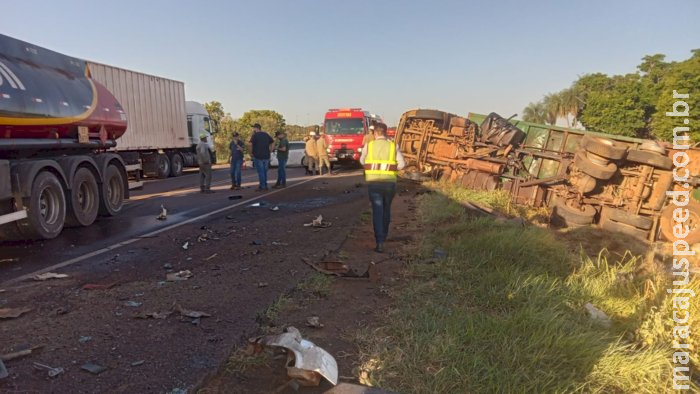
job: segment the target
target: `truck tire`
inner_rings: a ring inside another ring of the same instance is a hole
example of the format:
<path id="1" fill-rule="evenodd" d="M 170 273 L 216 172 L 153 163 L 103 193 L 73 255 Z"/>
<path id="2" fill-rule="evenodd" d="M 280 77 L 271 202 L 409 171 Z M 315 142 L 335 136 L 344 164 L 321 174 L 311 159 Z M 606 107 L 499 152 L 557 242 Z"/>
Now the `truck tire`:
<path id="1" fill-rule="evenodd" d="M 580 142 L 580 147 L 588 152 L 589 152 L 598 156 L 612 160 L 619 160 L 623 158 L 627 151 L 627 147 L 612 140 L 588 135 L 585 135 Z"/>
<path id="2" fill-rule="evenodd" d="M 98 214 L 100 198 L 98 185 L 94 175 L 90 170 L 84 167 L 79 167 L 75 173 L 71 182 L 71 186 L 69 198 L 69 207 L 66 218 L 66 224 L 70 226 L 89 226 L 94 222 Z"/>
<path id="3" fill-rule="evenodd" d="M 653 152 L 638 150 L 630 150 L 627 155 L 627 160 L 631 162 L 647 165 L 660 169 L 669 170 L 673 167 L 673 163 L 672 159 L 666 156 Z"/>
<path id="4" fill-rule="evenodd" d="M 557 197 L 554 201 L 553 218 L 558 220 L 567 227 L 574 227 L 592 224 L 597 211 L 590 205 L 583 205 L 581 209 L 574 207 L 570 204 L 570 200 L 565 200 L 562 198 Z"/>
<path id="5" fill-rule="evenodd" d="M 166 178 L 170 176 L 171 164 L 169 159 L 167 155 L 163 154 L 158 154 L 156 157 L 156 176 L 161 179 Z"/>
<path id="6" fill-rule="evenodd" d="M 594 163 L 582 152 L 580 151 L 575 154 L 574 164 L 584 173 L 589 175 L 594 178 L 602 180 L 608 180 L 614 175 L 617 170 L 617 166 L 611 162 L 604 166 Z"/>
<path id="7" fill-rule="evenodd" d="M 670 204 L 662 210 L 661 214 L 660 223 L 661 233 L 666 240 L 673 242 L 680 239 L 685 240 L 690 245 L 700 242 L 700 203 L 691 199 L 685 207 L 678 207 L 674 204 Z M 678 238 L 673 233 L 673 226 L 681 222 L 676 222 L 673 218 L 673 211 L 677 208 L 688 209 L 688 219 L 681 224 L 689 226 L 689 234 L 684 238 Z"/>
<path id="8" fill-rule="evenodd" d="M 646 216 L 642 216 L 630 213 L 621 209 L 607 207 L 603 207 L 601 214 L 601 216 L 611 220 L 638 228 L 644 230 L 651 230 L 653 223 L 653 218 Z"/>
<path id="9" fill-rule="evenodd" d="M 649 230 L 644 230 L 630 225 L 615 221 L 605 218 L 601 219 L 600 227 L 605 230 L 618 233 L 626 234 L 644 241 L 648 240 Z"/>
<path id="10" fill-rule="evenodd" d="M 178 153 L 174 153 L 176 154 L 171 155 L 169 161 L 170 159 L 170 177 L 177 177 L 182 175 L 184 166 L 184 162 L 183 157 Z"/>
<path id="11" fill-rule="evenodd" d="M 27 209 L 28 217 L 17 223 L 19 230 L 24 237 L 35 239 L 52 239 L 58 236 L 64 227 L 66 215 L 66 203 L 64 190 L 59 180 L 53 173 L 46 171 L 42 171 L 33 179 L 30 197 L 26 198 L 24 202 Z"/>
<path id="12" fill-rule="evenodd" d="M 445 117 L 448 114 L 442 111 L 436 110 L 419 109 L 414 116 L 416 118 L 438 120 L 442 121 Z"/>
<path id="13" fill-rule="evenodd" d="M 120 212 L 123 206 L 125 192 L 124 187 L 124 179 L 122 173 L 117 166 L 111 164 L 106 167 L 103 179 L 100 196 L 100 206 L 99 213 L 105 216 L 115 216 Z"/>

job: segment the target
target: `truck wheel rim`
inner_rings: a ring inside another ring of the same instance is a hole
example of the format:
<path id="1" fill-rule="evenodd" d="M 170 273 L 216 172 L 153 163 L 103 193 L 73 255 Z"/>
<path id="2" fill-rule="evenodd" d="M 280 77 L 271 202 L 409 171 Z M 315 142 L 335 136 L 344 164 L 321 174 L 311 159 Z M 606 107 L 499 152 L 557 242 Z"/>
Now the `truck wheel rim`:
<path id="1" fill-rule="evenodd" d="M 118 177 L 112 177 L 109 182 L 108 195 L 108 200 L 111 206 L 114 207 L 118 205 L 121 197 L 121 184 L 119 181 Z"/>
<path id="2" fill-rule="evenodd" d="M 45 187 L 42 191 L 40 195 L 39 202 L 39 210 L 44 222 L 49 225 L 53 225 L 57 222 L 59 214 L 58 206 L 60 205 L 59 198 L 54 189 L 50 187 Z"/>
<path id="3" fill-rule="evenodd" d="M 91 207 L 94 206 L 95 201 L 94 200 L 94 194 L 91 189 L 90 185 L 86 182 L 82 182 L 79 187 L 78 192 L 77 198 L 78 200 L 78 204 L 83 212 L 90 211 Z"/>

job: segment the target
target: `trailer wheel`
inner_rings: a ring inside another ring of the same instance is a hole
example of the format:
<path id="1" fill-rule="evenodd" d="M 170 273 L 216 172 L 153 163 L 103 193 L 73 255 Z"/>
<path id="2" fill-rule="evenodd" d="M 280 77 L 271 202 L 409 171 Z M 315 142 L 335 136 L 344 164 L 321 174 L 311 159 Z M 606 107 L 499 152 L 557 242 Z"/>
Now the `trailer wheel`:
<path id="1" fill-rule="evenodd" d="M 583 152 L 580 151 L 575 154 L 574 164 L 584 173 L 589 175 L 594 178 L 604 180 L 608 180 L 614 175 L 617 170 L 617 166 L 613 162 L 609 163 L 605 166 L 597 164 L 591 161 Z"/>
<path id="2" fill-rule="evenodd" d="M 581 148 L 591 153 L 601 157 L 613 160 L 618 160 L 622 159 L 627 151 L 627 147 L 612 140 L 585 135 L 580 142 Z"/>
<path id="3" fill-rule="evenodd" d="M 66 219 L 66 223 L 71 226 L 89 226 L 94 222 L 98 214 L 100 202 L 98 185 L 94 175 L 89 169 L 81 166 L 76 172 L 71 183 L 70 197 L 69 202 L 69 209 Z"/>
<path id="4" fill-rule="evenodd" d="M 692 200 L 684 207 L 678 207 L 674 204 L 670 204 L 662 210 L 660 222 L 661 233 L 665 239 L 674 242 L 677 240 L 684 240 L 690 245 L 700 242 L 700 203 Z M 676 222 L 673 217 L 673 211 L 678 208 L 683 209 L 688 209 L 688 219 L 684 222 Z M 673 227 L 678 224 L 683 224 L 683 231 L 685 231 L 685 225 L 688 225 L 689 233 L 685 238 L 678 238 L 673 233 Z"/>
<path id="5" fill-rule="evenodd" d="M 167 155 L 163 154 L 158 154 L 156 158 L 156 173 L 157 177 L 162 179 L 166 178 L 170 175 L 171 165 L 170 161 Z"/>
<path id="6" fill-rule="evenodd" d="M 605 230 L 629 235 L 633 237 L 637 238 L 641 240 L 648 240 L 649 230 L 644 230 L 631 225 L 626 224 L 612 220 L 608 218 L 602 217 L 601 220 L 600 227 Z"/>
<path id="7" fill-rule="evenodd" d="M 642 216 L 630 213 L 621 209 L 607 207 L 603 207 L 601 214 L 601 218 L 605 218 L 644 230 L 651 230 L 653 223 L 653 218 L 646 216 Z"/>
<path id="8" fill-rule="evenodd" d="M 670 170 L 673 166 L 673 162 L 671 158 L 662 155 L 655 152 L 646 151 L 638 150 L 630 150 L 627 156 L 627 160 L 631 162 L 647 165 L 666 170 Z"/>
<path id="9" fill-rule="evenodd" d="M 561 198 L 555 198 L 554 203 L 553 218 L 563 222 L 561 223 L 568 227 L 574 227 L 592 224 L 596 213 L 596 211 L 591 205 L 584 205 L 580 208 L 572 206 L 573 200 L 565 200 Z"/>
<path id="10" fill-rule="evenodd" d="M 184 162 L 183 158 L 182 157 L 179 153 L 174 153 L 170 158 L 170 166 L 171 164 L 170 172 L 170 176 L 175 177 L 181 176 L 183 172 Z"/>
<path id="11" fill-rule="evenodd" d="M 115 165 L 111 164 L 107 166 L 102 184 L 100 199 L 100 206 L 99 213 L 105 216 L 115 216 L 120 212 L 123 206 L 125 192 L 124 187 L 124 179 L 120 170 Z"/>
<path id="12" fill-rule="evenodd" d="M 25 200 L 28 217 L 17 223 L 20 232 L 26 237 L 37 239 L 51 239 L 57 237 L 64 227 L 66 214 L 66 203 L 64 191 L 61 184 L 55 175 L 47 171 L 43 171 L 36 176 L 32 184 L 31 193 L 30 197 Z"/>

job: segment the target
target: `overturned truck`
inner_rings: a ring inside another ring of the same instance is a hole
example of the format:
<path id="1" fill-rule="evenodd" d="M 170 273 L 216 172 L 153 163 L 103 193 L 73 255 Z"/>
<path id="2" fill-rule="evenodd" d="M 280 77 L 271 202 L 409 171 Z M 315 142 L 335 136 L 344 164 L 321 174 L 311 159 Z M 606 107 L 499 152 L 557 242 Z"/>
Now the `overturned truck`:
<path id="1" fill-rule="evenodd" d="M 552 222 L 569 227 L 596 224 L 606 230 L 628 234 L 641 239 L 656 240 L 660 236 L 666 240 L 676 241 L 673 231 L 675 205 L 670 203 L 667 191 L 686 191 L 691 197 L 687 205 L 689 216 L 685 223 L 691 232 L 684 239 L 690 244 L 700 242 L 700 231 L 696 231 L 700 223 L 700 192 L 696 189 L 700 182 L 700 149 L 693 147 L 684 151 L 691 157 L 686 168 L 690 176 L 681 182 L 674 180 L 672 156 L 678 152 L 671 145 L 659 142 L 505 119 L 497 114 L 484 115 L 471 113 L 464 117 L 436 110 L 416 109 L 402 114 L 395 139 L 407 162 L 405 176 L 415 179 L 428 177 L 480 190 L 505 190 L 511 194 L 514 202 L 538 207 L 547 206 L 552 207 Z"/>

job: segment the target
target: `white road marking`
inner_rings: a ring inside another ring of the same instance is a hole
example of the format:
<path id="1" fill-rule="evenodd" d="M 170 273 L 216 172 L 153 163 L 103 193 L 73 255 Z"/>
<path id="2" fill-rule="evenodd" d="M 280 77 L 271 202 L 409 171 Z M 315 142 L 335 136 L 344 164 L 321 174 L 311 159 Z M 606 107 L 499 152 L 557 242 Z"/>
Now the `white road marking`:
<path id="1" fill-rule="evenodd" d="M 0 287 L 6 287 L 32 278 L 33 276 L 69 266 L 133 243 L 145 238 L 152 237 L 161 233 L 166 232 L 179 227 L 220 213 L 240 206 L 273 194 L 302 185 L 311 181 L 321 179 L 318 177 L 312 177 L 291 185 L 284 189 L 277 189 L 239 202 L 235 204 L 218 209 L 153 231 L 91 252 L 42 269 L 7 281 L 0 284 Z"/>

